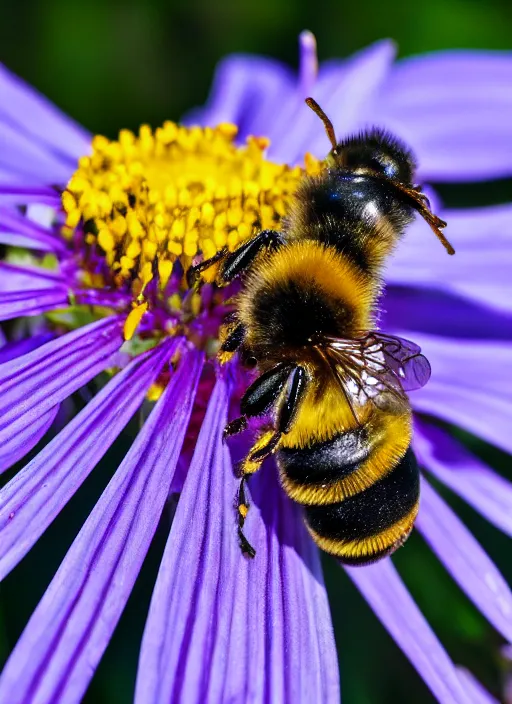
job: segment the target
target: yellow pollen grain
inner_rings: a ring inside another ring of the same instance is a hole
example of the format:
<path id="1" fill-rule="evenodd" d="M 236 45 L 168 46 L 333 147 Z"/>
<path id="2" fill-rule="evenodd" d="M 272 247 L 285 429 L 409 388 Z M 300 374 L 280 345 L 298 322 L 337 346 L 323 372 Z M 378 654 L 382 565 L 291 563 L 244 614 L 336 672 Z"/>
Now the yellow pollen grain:
<path id="1" fill-rule="evenodd" d="M 292 167 L 267 160 L 265 154 L 270 142 L 264 137 L 249 137 L 243 146 L 235 144 L 237 129 L 233 124 L 221 124 L 214 128 L 182 127 L 170 121 L 153 131 L 148 125 L 142 125 L 137 134 L 122 129 L 116 142 L 100 135 L 93 138 L 91 156 L 82 157 L 62 196 L 62 206 L 66 217 L 63 232 L 69 238 L 80 223 L 88 221 L 86 244 L 104 256 L 118 283 L 128 282 L 137 296 L 157 273 L 160 290 L 164 290 L 178 260 L 185 271 L 199 253 L 208 259 L 224 246 L 232 251 L 263 227 L 279 228 L 281 219 L 286 213 L 300 178 L 306 173 L 318 173 L 320 163 L 308 154 L 304 168 Z M 127 331 L 142 313 L 135 308 L 127 318 Z"/>
<path id="2" fill-rule="evenodd" d="M 130 311 L 128 315 L 124 324 L 124 339 L 128 341 L 132 338 L 138 326 L 141 321 L 143 316 L 148 308 L 148 304 L 149 303 L 145 302 L 138 305 Z"/>
<path id="3" fill-rule="evenodd" d="M 146 394 L 147 400 L 154 402 L 159 399 L 163 392 L 165 387 L 157 383 L 151 385 Z"/>

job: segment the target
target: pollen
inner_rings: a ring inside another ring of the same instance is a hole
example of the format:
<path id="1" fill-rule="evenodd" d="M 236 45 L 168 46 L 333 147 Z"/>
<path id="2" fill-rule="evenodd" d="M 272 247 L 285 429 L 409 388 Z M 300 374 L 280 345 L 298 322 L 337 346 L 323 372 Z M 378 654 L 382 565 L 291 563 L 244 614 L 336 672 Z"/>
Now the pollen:
<path id="1" fill-rule="evenodd" d="M 318 171 L 318 161 L 308 156 L 305 168 L 274 163 L 265 157 L 269 142 L 263 137 L 249 137 L 241 147 L 236 144 L 237 128 L 231 124 L 221 124 L 214 128 L 184 127 L 169 121 L 154 131 L 147 125 L 141 126 L 138 135 L 123 129 L 115 142 L 99 135 L 93 139 L 91 155 L 81 159 L 62 196 L 62 204 L 65 214 L 63 233 L 71 238 L 81 231 L 89 254 L 87 260 L 102 258 L 116 287 L 130 288 L 136 306 L 129 315 L 125 327 L 127 339 L 133 334 L 146 310 L 142 305 L 145 294 L 150 288 L 169 300 L 172 293 L 166 288 L 177 267 L 182 273 L 201 256 L 208 259 L 223 247 L 233 252 L 243 241 L 265 228 L 278 229 L 302 174 Z"/>

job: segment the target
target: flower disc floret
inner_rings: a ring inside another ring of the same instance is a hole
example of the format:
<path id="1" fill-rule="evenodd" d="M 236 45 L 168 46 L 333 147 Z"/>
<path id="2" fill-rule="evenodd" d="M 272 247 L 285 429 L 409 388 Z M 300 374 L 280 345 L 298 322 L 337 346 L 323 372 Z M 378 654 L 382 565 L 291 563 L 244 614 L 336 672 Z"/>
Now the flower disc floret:
<path id="1" fill-rule="evenodd" d="M 221 124 L 215 128 L 185 127 L 167 122 L 153 132 L 148 125 L 141 126 L 138 136 L 127 130 L 121 131 L 116 142 L 99 135 L 93 139 L 91 156 L 83 157 L 62 196 L 62 203 L 66 214 L 65 231 L 70 238 L 77 228 L 81 228 L 85 247 L 103 256 L 117 286 L 129 286 L 135 298 L 141 296 L 149 282 L 157 278 L 159 291 L 164 291 L 178 260 L 183 272 L 199 254 L 208 259 L 225 246 L 231 251 L 262 228 L 278 228 L 304 170 L 312 173 L 319 167 L 316 160 L 308 159 L 306 169 L 273 163 L 264 157 L 269 143 L 266 138 L 250 137 L 241 148 L 235 142 L 237 127 L 231 124 Z"/>

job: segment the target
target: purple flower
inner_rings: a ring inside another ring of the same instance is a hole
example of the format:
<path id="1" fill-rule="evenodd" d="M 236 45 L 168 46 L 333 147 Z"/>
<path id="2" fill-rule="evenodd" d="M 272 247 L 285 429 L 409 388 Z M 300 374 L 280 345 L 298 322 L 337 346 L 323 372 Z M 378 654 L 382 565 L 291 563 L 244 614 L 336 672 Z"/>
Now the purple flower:
<path id="1" fill-rule="evenodd" d="M 135 697 L 137 704 L 184 702 L 339 702 L 338 665 L 318 552 L 303 526 L 299 508 L 284 495 L 270 466 L 253 478 L 247 532 L 258 553 L 253 562 L 242 557 L 237 543 L 233 499 L 237 488 L 232 458 L 248 451 L 243 439 L 227 447 L 221 433 L 240 386 L 239 370 L 212 364 L 219 322 L 229 306 L 224 293 L 207 284 L 199 294 L 186 289 L 182 273 L 200 250 L 208 257 L 225 244 L 232 249 L 258 224 L 283 215 L 308 151 L 307 169 L 313 170 L 329 149 L 321 125 L 302 100 L 311 93 L 334 120 L 338 138 L 371 122 L 389 128 L 415 149 L 422 181 L 467 181 L 512 176 L 512 54 L 447 52 L 395 62 L 393 45 L 382 41 L 348 60 L 317 66 L 314 39 L 303 33 L 299 76 L 275 61 L 253 57 L 232 57 L 220 64 L 209 103 L 188 120 L 213 129 L 187 129 L 168 123 L 154 132 L 143 126 L 138 137 L 122 131 L 118 143 L 90 136 L 4 68 L 0 73 L 0 242 L 9 246 L 0 277 L 0 320 L 23 318 L 17 339 L 0 348 L 0 469 L 4 471 L 26 455 L 50 429 L 63 401 L 102 371 L 116 372 L 85 408 L 0 490 L 0 573 L 2 578 L 24 557 L 100 460 L 146 397 L 156 401 L 135 441 L 68 552 L 9 659 L 0 680 L 1 702 L 80 702 L 126 604 L 170 492 L 181 492 L 153 595 L 141 649 Z M 512 487 L 453 438 L 434 418 L 460 426 L 510 453 L 512 317 L 510 287 L 512 205 L 443 212 L 458 257 L 449 259 L 421 221 L 411 226 L 388 270 L 381 327 L 419 342 L 432 365 L 431 383 L 411 397 L 416 413 L 414 448 L 425 470 L 417 528 L 454 579 L 506 641 L 512 642 L 512 595 L 499 571 L 476 540 L 429 483 L 429 474 L 446 485 L 501 530 L 512 535 Z M 493 702 L 473 676 L 454 665 L 410 596 L 389 558 L 367 568 L 348 568 L 348 574 L 441 703 Z"/>

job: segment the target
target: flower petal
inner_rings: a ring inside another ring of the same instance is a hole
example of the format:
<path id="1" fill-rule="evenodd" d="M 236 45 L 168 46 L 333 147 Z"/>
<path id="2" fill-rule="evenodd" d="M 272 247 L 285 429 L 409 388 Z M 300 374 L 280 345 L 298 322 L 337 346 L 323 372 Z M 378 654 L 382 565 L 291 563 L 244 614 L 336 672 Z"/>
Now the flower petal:
<path id="1" fill-rule="evenodd" d="M 11 467 L 28 453 L 39 441 L 46 433 L 54 421 L 60 406 L 57 404 L 42 415 L 34 419 L 27 419 L 27 423 L 25 427 L 20 429 L 16 434 L 6 440 L 0 447 L 0 474 Z"/>
<path id="2" fill-rule="evenodd" d="M 512 312 L 494 310 L 478 303 L 461 297 L 455 294 L 440 290 L 415 287 L 411 284 L 407 286 L 388 285 L 381 306 L 382 315 L 378 321 L 382 330 L 403 330 L 406 337 L 411 337 L 414 341 L 416 333 L 441 336 L 459 340 L 461 345 L 472 344 L 472 340 L 512 340 Z M 414 331 L 414 335 L 409 331 Z"/>
<path id="3" fill-rule="evenodd" d="M 196 110 L 186 117 L 185 122 L 214 126 L 223 122 L 231 122 L 239 126 L 239 139 L 243 142 L 248 135 L 268 135 L 268 128 L 271 124 L 269 117 L 275 110 L 281 99 L 293 90 L 292 72 L 283 64 L 275 60 L 247 55 L 232 55 L 220 62 L 216 70 L 210 95 L 206 106 Z"/>
<path id="4" fill-rule="evenodd" d="M 458 674 L 462 684 L 468 693 L 472 704 L 499 704 L 498 700 L 491 696 L 476 678 L 466 669 L 461 667 L 457 667 Z"/>
<path id="5" fill-rule="evenodd" d="M 30 249 L 39 249 L 45 251 L 52 251 L 61 252 L 64 248 L 64 243 L 56 237 L 50 229 L 41 226 L 30 220 L 25 216 L 9 207 L 0 207 L 0 242 L 14 246 L 26 247 Z"/>
<path id="6" fill-rule="evenodd" d="M 0 292 L 20 292 L 30 288 L 33 289 L 55 289 L 58 285 L 62 288 L 66 288 L 66 279 L 58 272 L 41 267 L 29 266 L 21 266 L 2 261 L 0 261 Z"/>
<path id="7" fill-rule="evenodd" d="M 426 387 L 410 395 L 414 410 L 436 416 L 465 429 L 507 451 L 512 452 L 512 437 L 510 433 L 508 420 L 512 395 L 512 343 L 508 341 L 489 341 L 473 340 L 469 342 L 415 333 L 414 340 L 422 349 L 432 365 L 432 376 Z"/>
<path id="8" fill-rule="evenodd" d="M 405 241 L 397 250 L 391 261 L 386 273 L 387 281 L 398 284 L 441 289 L 511 313 L 512 290 L 509 261 L 512 232 L 512 205 L 502 205 L 483 208 L 441 211 L 440 215 L 448 222 L 447 235 L 456 249 L 456 257 L 447 256 L 445 250 L 435 241 L 425 223 L 417 219 L 408 229 Z"/>
<path id="9" fill-rule="evenodd" d="M 306 150 L 323 158 L 330 148 L 319 118 L 304 104 L 303 82 L 279 62 L 254 56 L 230 56 L 222 62 L 217 70 L 209 100 L 205 108 L 197 109 L 186 118 L 186 122 L 213 125 L 223 121 L 233 122 L 239 126 L 239 137 L 242 142 L 250 134 L 267 136 L 270 140 L 269 157 L 278 162 L 302 163 Z M 390 68 L 395 52 L 394 45 L 388 41 L 378 42 L 345 61 L 334 61 L 321 65 L 316 84 L 312 92 L 328 115 L 332 116 L 339 137 L 357 128 L 369 116 L 373 97 Z"/>
<path id="10" fill-rule="evenodd" d="M 0 347 L 0 365 L 15 358 L 22 356 L 38 348 L 55 338 L 55 333 L 48 331 L 33 334 L 29 337 L 18 340 L 7 342 Z"/>
<path id="11" fill-rule="evenodd" d="M 34 184 L 60 184 L 65 185 L 70 178 L 76 166 L 70 161 L 60 159 L 40 142 L 39 143 L 31 136 L 18 131 L 15 127 L 0 121 L 0 168 L 5 172 L 14 174 L 15 182 L 21 177 L 22 181 Z"/>
<path id="12" fill-rule="evenodd" d="M 43 704 L 59 701 L 68 704 L 79 702 L 109 641 L 128 598 L 149 546 L 165 503 L 191 411 L 198 378 L 202 365 L 202 356 L 192 351 L 189 356 L 183 358 L 169 385 L 141 430 L 130 451 L 112 479 L 71 547 L 11 655 L 0 678 L 0 700 L 17 704 L 33 701 Z"/>
<path id="13" fill-rule="evenodd" d="M 463 181 L 499 178 L 512 175 L 512 96 L 509 88 L 512 83 L 512 52 L 447 51 L 406 59 L 398 62 L 382 88 L 378 103 L 378 121 L 400 136 L 412 146 L 418 158 L 422 178 L 431 181 Z"/>
<path id="14" fill-rule="evenodd" d="M 110 317 L 86 326 L 48 343 L 27 354 L 0 365 L 0 444 L 8 440 L 22 428 L 26 427 L 28 418 L 32 420 L 44 414 L 107 367 L 112 354 L 123 344 L 122 331 L 122 317 Z"/>
<path id="15" fill-rule="evenodd" d="M 103 456 L 141 404 L 148 389 L 175 347 L 174 341 L 147 352 L 134 360 L 120 373 L 114 377 L 54 439 L 0 491 L 0 579 L 4 578 L 29 550 L 59 513 Z"/>
<path id="16" fill-rule="evenodd" d="M 257 552 L 253 561 L 242 556 L 236 536 L 233 502 L 237 487 L 229 452 L 222 440 L 222 431 L 226 421 L 229 393 L 226 382 L 221 378 L 214 389 L 174 520 L 157 580 L 142 644 L 135 698 L 137 704 L 166 704 L 171 701 L 224 703 L 228 702 L 277 702 L 299 704 L 303 702 L 339 702 L 338 667 L 327 600 L 317 550 L 307 534 L 296 505 L 292 505 L 278 485 L 273 466 L 251 479 L 251 493 L 253 500 L 246 531 Z"/>
<path id="17" fill-rule="evenodd" d="M 32 316 L 41 314 L 47 311 L 65 307 L 68 303 L 68 290 L 61 287 L 50 290 L 49 289 L 43 290 L 39 289 L 20 291 L 13 291 L 5 293 L 0 293 L 0 320 L 7 320 L 24 316 Z"/>
<path id="18" fill-rule="evenodd" d="M 416 525 L 432 549 L 461 588 L 502 636 L 512 643 L 512 594 L 506 582 L 499 571 L 477 541 L 456 515 L 427 482 L 422 480 L 421 506 Z"/>
<path id="19" fill-rule="evenodd" d="M 47 204 L 52 206 L 59 207 L 61 201 L 60 196 L 54 188 L 46 186 L 34 185 L 16 185 L 17 179 L 9 174 L 0 170 L 0 204 L 5 205 L 21 205 L 33 202 Z M 8 179 L 8 183 L 3 182 Z"/>
<path id="20" fill-rule="evenodd" d="M 476 457 L 444 430 L 419 419 L 415 419 L 414 449 L 418 457 L 418 461 L 436 477 L 480 513 L 491 523 L 512 537 L 512 484 L 492 471 L 489 467 Z"/>
<path id="21" fill-rule="evenodd" d="M 312 92 L 313 96 L 333 121 L 338 139 L 361 127 L 367 118 L 372 105 L 374 96 L 391 67 L 395 52 L 394 44 L 389 41 L 381 41 L 359 52 L 347 60 L 321 64 L 317 82 Z M 320 120 L 304 102 L 304 96 L 297 93 L 292 111 L 279 117 L 282 107 L 279 103 L 274 106 L 274 111 L 279 116 L 266 121 L 273 126 L 270 136 L 272 141 L 268 154 L 273 160 L 291 163 L 303 163 L 305 153 L 309 152 L 323 159 L 331 148 Z M 265 125 L 261 124 L 260 132 L 264 129 Z"/>
<path id="22" fill-rule="evenodd" d="M 390 559 L 386 559 L 377 563 L 364 567 L 345 567 L 347 572 L 384 626 L 409 659 L 440 704 L 471 704 L 472 701 L 464 690 L 454 665 L 415 603 L 399 576 Z"/>
<path id="23" fill-rule="evenodd" d="M 45 145 L 50 149 L 55 159 L 59 159 L 65 163 L 75 162 L 81 156 L 88 154 L 90 150 L 91 137 L 85 130 L 54 106 L 51 102 L 22 80 L 0 65 L 0 133 L 2 129 L 2 123 L 13 125 L 18 132 L 22 132 L 35 141 Z"/>

